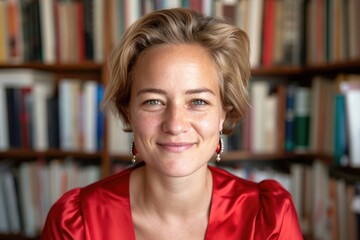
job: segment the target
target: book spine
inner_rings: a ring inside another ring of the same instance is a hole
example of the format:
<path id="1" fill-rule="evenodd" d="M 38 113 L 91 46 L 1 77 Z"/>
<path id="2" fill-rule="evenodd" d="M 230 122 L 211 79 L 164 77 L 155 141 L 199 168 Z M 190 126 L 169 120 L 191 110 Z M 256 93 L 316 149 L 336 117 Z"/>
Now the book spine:
<path id="1" fill-rule="evenodd" d="M 295 146 L 294 139 L 294 118 L 295 98 L 295 86 L 291 85 L 287 87 L 286 96 L 286 104 L 285 131 L 285 144 L 284 149 L 287 151 L 293 151 Z"/>

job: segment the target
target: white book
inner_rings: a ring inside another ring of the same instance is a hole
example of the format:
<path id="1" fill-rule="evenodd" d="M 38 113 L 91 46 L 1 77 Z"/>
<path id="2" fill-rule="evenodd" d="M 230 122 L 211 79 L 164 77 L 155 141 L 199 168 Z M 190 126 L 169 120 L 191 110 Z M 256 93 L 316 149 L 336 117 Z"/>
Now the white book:
<path id="1" fill-rule="evenodd" d="M 5 194 L 4 179 L 5 171 L 7 170 L 2 170 L 0 167 L 0 214 L 0 233 L 6 233 L 10 232 L 10 228 L 6 213 L 7 211 L 7 207 L 5 199 L 6 198 Z M 1 168 L 1 164 L 0 166 Z"/>
<path id="2" fill-rule="evenodd" d="M 202 3 L 202 13 L 206 16 L 208 16 L 213 15 L 214 11 L 213 2 L 212 0 L 203 0 Z"/>
<path id="3" fill-rule="evenodd" d="M 275 152 L 277 147 L 277 114 L 278 98 L 276 94 L 274 94 L 266 96 L 264 104 L 264 115 L 267 116 L 263 119 L 264 121 L 264 150 L 267 152 Z"/>
<path id="4" fill-rule="evenodd" d="M 37 232 L 36 226 L 37 226 L 35 219 L 36 219 L 35 210 L 33 200 L 34 198 L 31 183 L 31 163 L 24 162 L 20 165 L 19 170 L 19 191 L 21 212 L 23 222 L 23 226 L 24 234 L 28 237 L 32 237 L 36 236 Z"/>
<path id="5" fill-rule="evenodd" d="M 336 208 L 338 209 L 338 220 L 339 240 L 346 240 L 350 239 L 348 236 L 347 226 L 350 224 L 346 221 L 348 221 L 346 208 L 347 204 L 346 199 L 346 184 L 344 179 L 337 179 L 336 184 L 336 189 L 337 199 L 338 199 Z"/>
<path id="6" fill-rule="evenodd" d="M 123 131 L 123 127 L 124 127 L 120 119 L 113 114 L 114 113 L 109 112 L 107 115 L 107 124 L 108 130 L 107 128 L 108 146 L 108 150 L 111 155 L 129 154 L 129 160 L 130 158 L 130 145 L 131 133 L 127 133 Z"/>
<path id="7" fill-rule="evenodd" d="M 90 166 L 82 167 L 80 171 L 82 176 L 80 182 L 80 187 L 86 186 L 95 182 L 99 180 L 101 175 L 100 168 L 99 166 L 91 165 Z"/>
<path id="8" fill-rule="evenodd" d="M 353 167 L 360 167 L 360 113 L 359 109 L 360 97 L 360 90 L 354 90 L 352 91 L 348 91 L 345 95 L 345 101 L 347 116 L 348 129 L 349 142 L 350 164 Z"/>
<path id="9" fill-rule="evenodd" d="M 8 218 L 8 221 L 10 229 L 9 229 L 11 233 L 20 233 L 21 229 L 21 225 L 19 211 L 17 203 L 18 199 L 13 174 L 9 171 L 8 171 L 4 173 L 3 177 L 5 202 L 6 202 L 6 210 Z"/>
<path id="10" fill-rule="evenodd" d="M 45 63 L 54 63 L 56 60 L 56 46 L 55 37 L 55 23 L 54 4 L 53 0 L 41 0 L 40 2 L 39 0 L 40 13 L 41 33 L 41 37 L 43 49 L 43 59 Z"/>
<path id="11" fill-rule="evenodd" d="M 313 182 L 313 205 L 312 210 L 313 208 L 312 217 L 313 235 L 315 239 L 330 239 L 328 225 L 328 218 L 329 196 L 329 180 L 328 169 L 326 165 L 317 159 L 313 164 L 312 176 Z"/>
<path id="12" fill-rule="evenodd" d="M 93 0 L 93 12 L 94 16 L 93 25 L 94 28 L 93 33 L 94 57 L 94 61 L 100 63 L 104 62 L 104 51 L 105 53 L 104 42 L 105 31 L 104 24 L 104 7 L 105 1 L 101 0 Z"/>
<path id="13" fill-rule="evenodd" d="M 298 215 L 301 228 L 303 229 L 303 200 L 304 195 L 303 197 L 304 186 L 303 188 L 304 182 L 304 175 L 305 167 L 303 164 L 299 164 L 293 163 L 295 164 L 291 164 L 290 168 L 291 178 L 291 187 L 290 191 L 292 196 L 293 202 Z"/>
<path id="14" fill-rule="evenodd" d="M 9 148 L 9 138 L 8 133 L 7 108 L 7 104 L 5 87 L 0 84 L 0 133 L 1 131 L 0 138 L 0 150 L 5 150 Z"/>
<path id="15" fill-rule="evenodd" d="M 252 68 L 259 67 L 260 63 L 261 55 L 261 49 L 262 37 L 261 39 L 262 29 L 263 9 L 264 1 L 262 0 L 251 0 L 249 3 L 249 18 L 248 25 L 249 23 L 248 32 L 249 40 L 251 44 L 250 45 L 250 64 Z"/>
<path id="16" fill-rule="evenodd" d="M 59 124 L 60 146 L 61 149 L 67 151 L 72 151 L 79 150 L 80 144 L 79 138 L 80 130 L 80 117 L 79 106 L 79 96 L 77 92 L 79 83 L 77 79 L 62 79 L 59 83 Z"/>
<path id="17" fill-rule="evenodd" d="M 264 81 L 253 81 L 253 82 L 250 88 L 250 94 L 252 109 L 252 117 L 253 121 L 251 127 L 252 137 L 252 141 L 251 145 L 254 152 L 263 152 L 266 150 L 265 145 L 265 137 L 264 139 L 265 131 L 265 120 L 267 116 L 265 114 L 266 110 L 265 107 L 265 103 L 269 90 L 269 84 Z"/>
<path id="18" fill-rule="evenodd" d="M 84 83 L 83 104 L 84 111 L 83 114 L 83 120 L 84 128 L 83 126 L 84 142 L 84 151 L 89 152 L 97 152 L 97 115 L 98 111 L 97 106 L 97 81 L 87 81 Z"/>
<path id="19" fill-rule="evenodd" d="M 51 192 L 50 183 L 50 178 L 48 166 L 45 164 L 38 164 L 37 167 L 37 178 L 39 185 L 39 221 L 41 226 L 43 226 L 45 222 L 48 213 L 51 207 L 52 203 L 50 199 L 50 190 Z"/>
<path id="20" fill-rule="evenodd" d="M 70 190 L 79 186 L 80 186 L 80 177 L 79 179 L 80 173 L 80 168 L 78 164 L 71 158 L 67 158 L 64 162 L 62 166 L 63 170 L 65 173 L 67 177 L 67 181 L 66 190 Z"/>
<path id="21" fill-rule="evenodd" d="M 32 114 L 33 130 L 33 139 L 35 151 L 36 150 L 42 151 L 48 149 L 48 132 L 47 128 L 48 124 L 47 114 L 47 99 L 51 97 L 54 93 L 55 89 L 54 78 L 53 74 L 41 71 L 34 70 L 30 69 L 2 69 L 0 72 L 0 89 L 6 87 L 12 87 L 17 88 L 28 87 L 32 88 L 33 104 L 34 114 Z M 1 106 L 0 110 L 2 110 Z"/>
<path id="22" fill-rule="evenodd" d="M 62 165 L 59 160 L 53 160 L 49 163 L 49 167 L 50 183 L 50 198 L 51 204 L 53 204 L 60 198 L 63 193 L 62 191 L 61 180 L 63 169 Z"/>
<path id="23" fill-rule="evenodd" d="M 176 8 L 181 7 L 182 3 L 181 5 L 181 0 L 166 0 L 168 1 L 163 1 L 164 3 L 164 8 Z"/>
<path id="24" fill-rule="evenodd" d="M 141 15 L 141 4 L 139 0 L 125 0 L 124 3 L 125 29 L 128 29 Z"/>

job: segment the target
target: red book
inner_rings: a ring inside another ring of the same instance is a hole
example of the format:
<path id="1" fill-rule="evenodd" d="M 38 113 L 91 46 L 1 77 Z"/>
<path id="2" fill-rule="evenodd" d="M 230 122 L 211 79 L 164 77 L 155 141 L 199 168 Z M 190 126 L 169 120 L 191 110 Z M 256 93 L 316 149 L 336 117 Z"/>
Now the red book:
<path id="1" fill-rule="evenodd" d="M 79 2 L 76 2 L 76 24 L 78 37 L 76 39 L 78 40 L 79 54 L 79 58 L 80 62 L 81 62 L 85 61 L 86 57 L 85 49 L 85 45 L 84 26 L 84 18 L 83 7 L 83 3 Z"/>
<path id="2" fill-rule="evenodd" d="M 275 9 L 275 5 L 274 0 L 265 0 L 264 5 L 263 29 L 263 49 L 262 62 L 263 66 L 270 66 L 272 65 L 273 53 L 273 45 L 274 33 Z"/>

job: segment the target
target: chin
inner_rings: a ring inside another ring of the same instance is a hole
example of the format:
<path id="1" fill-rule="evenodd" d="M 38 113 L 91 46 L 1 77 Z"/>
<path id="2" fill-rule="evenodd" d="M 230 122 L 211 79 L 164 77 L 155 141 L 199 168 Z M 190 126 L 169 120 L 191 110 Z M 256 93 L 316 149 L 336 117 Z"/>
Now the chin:
<path id="1" fill-rule="evenodd" d="M 207 170 L 207 162 L 201 163 L 189 163 L 185 161 L 177 161 L 174 163 L 175 162 L 164 164 L 162 165 L 160 171 L 165 175 L 169 177 L 185 177 L 189 176 L 206 168 Z"/>

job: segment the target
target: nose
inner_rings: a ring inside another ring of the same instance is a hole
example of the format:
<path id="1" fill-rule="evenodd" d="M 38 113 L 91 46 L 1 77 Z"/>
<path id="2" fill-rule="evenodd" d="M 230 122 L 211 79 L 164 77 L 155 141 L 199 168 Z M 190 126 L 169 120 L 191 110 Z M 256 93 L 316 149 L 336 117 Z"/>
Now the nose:
<path id="1" fill-rule="evenodd" d="M 179 134 L 187 131 L 189 126 L 187 113 L 186 108 L 185 106 L 175 105 L 176 104 L 170 106 L 169 105 L 164 113 L 164 117 L 162 125 L 162 130 L 167 133 L 173 135 L 177 135 Z"/>

